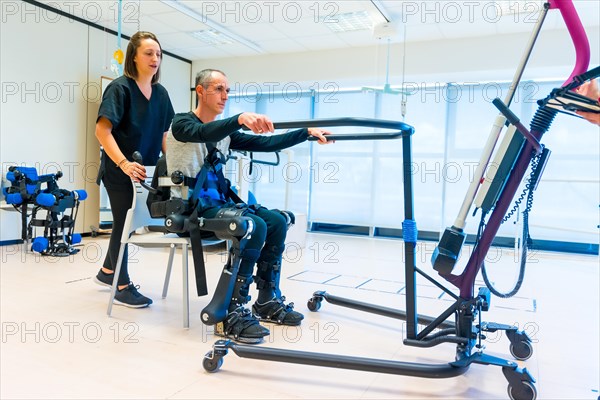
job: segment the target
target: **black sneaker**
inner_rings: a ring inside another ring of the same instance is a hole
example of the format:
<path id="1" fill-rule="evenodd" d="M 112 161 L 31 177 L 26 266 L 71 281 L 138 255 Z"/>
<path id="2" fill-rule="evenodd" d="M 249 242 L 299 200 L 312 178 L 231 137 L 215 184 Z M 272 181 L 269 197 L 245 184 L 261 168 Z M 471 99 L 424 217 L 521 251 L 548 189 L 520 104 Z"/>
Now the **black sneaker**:
<path id="1" fill-rule="evenodd" d="M 269 329 L 261 325 L 256 317 L 252 314 L 250 310 L 241 306 L 229 312 L 225 320 L 216 324 L 214 331 L 215 335 L 231 339 L 238 342 L 252 344 L 260 343 L 263 339 L 263 337 L 269 335 L 270 333 Z"/>
<path id="2" fill-rule="evenodd" d="M 252 307 L 253 313 L 259 316 L 260 320 L 277 324 L 283 325 L 296 326 L 300 324 L 304 317 L 303 314 L 293 310 L 294 305 L 292 301 L 286 305 L 285 302 L 285 295 L 278 298 L 276 297 L 269 301 L 261 305 L 257 300 Z"/>
<path id="3" fill-rule="evenodd" d="M 120 290 L 118 289 L 115 294 L 114 303 L 120 305 L 126 306 L 132 308 L 141 308 L 146 307 L 153 303 L 152 300 L 144 296 L 138 292 L 139 285 L 135 286 L 131 281 L 126 288 Z"/>
<path id="4" fill-rule="evenodd" d="M 94 278 L 94 282 L 102 286 L 108 287 L 112 287 L 114 275 L 114 273 L 110 274 L 107 274 L 100 269 L 98 273 Z"/>

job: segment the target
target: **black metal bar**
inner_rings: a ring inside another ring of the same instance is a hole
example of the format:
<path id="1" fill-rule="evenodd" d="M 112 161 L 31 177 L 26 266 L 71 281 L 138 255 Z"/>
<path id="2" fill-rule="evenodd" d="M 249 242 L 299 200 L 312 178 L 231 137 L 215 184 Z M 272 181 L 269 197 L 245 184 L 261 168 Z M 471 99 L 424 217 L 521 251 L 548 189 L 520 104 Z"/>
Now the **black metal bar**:
<path id="1" fill-rule="evenodd" d="M 469 366 L 455 366 L 450 363 L 440 364 L 431 364 L 413 363 L 358 357 L 279 349 L 236 344 L 230 341 L 226 347 L 230 349 L 239 357 L 271 361 L 291 363 L 345 369 L 401 375 L 428 378 L 451 378 L 464 374 Z"/>
<path id="2" fill-rule="evenodd" d="M 376 119 L 362 118 L 346 117 L 344 118 L 339 118 L 317 119 L 276 122 L 273 123 L 275 129 L 289 129 L 298 128 L 321 127 L 331 127 L 352 126 L 356 126 L 374 128 L 392 129 L 402 131 L 404 135 L 409 135 L 414 133 L 414 127 L 399 121 L 382 120 Z M 241 129 L 249 130 L 245 125 Z"/>
<path id="3" fill-rule="evenodd" d="M 540 154 L 542 150 L 542 147 L 537 138 L 533 136 L 531 132 L 522 124 L 517 116 L 498 98 L 495 98 L 492 102 L 501 113 L 506 117 L 509 122 L 517 128 L 517 129 L 534 148 L 537 154 Z"/>
<path id="4" fill-rule="evenodd" d="M 405 252 L 404 261 L 406 289 L 406 305 L 407 339 L 416 339 L 418 326 L 417 325 L 418 320 L 416 306 L 416 250 L 415 252 L 416 243 L 410 243 L 405 241 L 404 246 Z M 404 202 L 404 214 L 405 220 L 414 220 L 413 188 L 412 177 L 413 173 L 412 168 L 412 159 L 411 136 L 407 135 L 402 138 L 403 164 Z"/>
<path id="5" fill-rule="evenodd" d="M 380 133 L 363 133 L 351 134 L 325 135 L 329 142 L 330 141 L 353 140 L 351 141 L 362 140 L 386 140 L 395 139 L 411 133 L 406 133 L 402 131 L 396 131 L 398 132 Z M 319 139 L 314 136 L 309 136 L 308 141 L 316 141 Z"/>
<path id="6" fill-rule="evenodd" d="M 278 122 L 274 123 L 275 129 L 288 129 L 297 128 L 320 127 L 353 126 L 390 129 L 400 130 L 410 134 L 414 133 L 414 127 L 399 121 L 395 121 L 363 118 L 345 117 L 343 118 L 317 119 L 282 122 Z"/>
<path id="7" fill-rule="evenodd" d="M 322 297 L 329 303 L 340 306 L 366 312 L 400 320 L 406 320 L 406 312 L 404 311 L 382 306 L 375 305 L 345 298 L 340 297 L 323 292 Z M 417 315 L 418 324 L 427 325 L 433 322 L 436 318 L 423 315 Z M 445 328 L 454 328 L 454 323 L 444 323 L 439 325 Z"/>
<path id="8" fill-rule="evenodd" d="M 468 343 L 468 339 L 460 337 L 453 335 L 444 335 L 434 338 L 427 338 L 415 340 L 411 339 L 405 339 L 404 342 L 405 345 L 409 345 L 415 347 L 424 348 L 428 348 L 436 346 L 443 343 L 451 343 L 456 344 L 463 345 Z"/>
<path id="9" fill-rule="evenodd" d="M 22 239 L 24 243 L 28 243 L 28 237 L 27 216 L 28 202 L 23 200 L 23 202 L 21 206 L 21 214 L 22 236 L 21 240 Z"/>
<path id="10" fill-rule="evenodd" d="M 594 79 L 600 76 L 600 66 L 598 66 L 586 72 L 581 74 L 574 77 L 572 82 L 568 85 L 564 87 L 569 90 L 570 90 L 579 86 L 586 81 L 593 79 Z"/>
<path id="11" fill-rule="evenodd" d="M 431 332 L 445 321 L 454 313 L 457 311 L 459 304 L 458 300 L 449 307 L 441 314 L 429 325 L 425 328 L 417 335 L 417 339 L 420 340 L 424 338 Z"/>
<path id="12" fill-rule="evenodd" d="M 457 300 L 459 299 L 459 297 L 434 279 L 423 271 L 418 268 L 415 267 L 415 270 L 422 276 L 450 296 Z"/>
<path id="13" fill-rule="evenodd" d="M 250 161 L 251 163 L 258 164 L 274 166 L 278 166 L 280 163 L 280 158 L 279 151 L 274 152 L 277 160 L 274 162 L 254 159 L 253 155 L 253 151 L 249 153 Z M 250 176 L 252 173 L 250 170 L 249 172 Z"/>

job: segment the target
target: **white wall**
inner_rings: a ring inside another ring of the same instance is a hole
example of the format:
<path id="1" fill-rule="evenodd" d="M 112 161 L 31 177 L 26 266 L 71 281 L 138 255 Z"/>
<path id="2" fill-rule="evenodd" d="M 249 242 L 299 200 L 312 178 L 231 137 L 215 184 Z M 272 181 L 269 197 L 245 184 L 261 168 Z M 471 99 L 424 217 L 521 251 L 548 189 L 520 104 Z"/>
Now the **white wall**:
<path id="1" fill-rule="evenodd" d="M 8 167 L 12 165 L 35 166 L 41 174 L 62 170 L 64 175 L 58 182 L 60 187 L 66 189 L 86 189 L 89 197 L 80 205 L 76 232 L 90 232 L 90 225 L 98 226 L 99 210 L 99 191 L 95 181 L 99 159 L 99 146 L 94 133 L 97 114 L 100 102 L 100 76 L 113 76 L 109 68 L 116 41 L 115 36 L 46 10 L 42 13 L 32 13 L 28 15 L 3 16 L 0 34 L 1 46 L 1 76 L 0 161 L 3 185 Z M 162 70 L 162 82 L 169 92 L 176 112 L 187 111 L 189 107 L 189 85 L 191 64 L 165 55 Z M 21 235 L 19 213 L 3 210 L 0 213 L 0 242 L 19 239 Z M 121 47 L 126 48 L 128 42 L 124 39 Z"/>

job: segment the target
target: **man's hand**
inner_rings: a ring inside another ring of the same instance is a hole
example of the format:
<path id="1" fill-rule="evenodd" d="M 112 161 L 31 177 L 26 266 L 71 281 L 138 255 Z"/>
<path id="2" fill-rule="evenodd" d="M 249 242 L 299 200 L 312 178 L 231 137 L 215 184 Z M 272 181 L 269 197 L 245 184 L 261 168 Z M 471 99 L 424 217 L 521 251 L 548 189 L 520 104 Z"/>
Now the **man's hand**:
<path id="1" fill-rule="evenodd" d="M 260 134 L 268 132 L 274 132 L 273 124 L 271 120 L 268 116 L 249 112 L 243 112 L 238 118 L 238 122 L 240 125 L 244 125 L 249 128 L 252 132 Z"/>
<path id="2" fill-rule="evenodd" d="M 331 132 L 329 131 L 318 128 L 308 128 L 308 131 L 309 135 L 319 138 L 318 143 L 322 145 L 325 144 L 329 144 L 335 142 L 333 141 L 328 141 L 325 136 L 331 134 Z"/>

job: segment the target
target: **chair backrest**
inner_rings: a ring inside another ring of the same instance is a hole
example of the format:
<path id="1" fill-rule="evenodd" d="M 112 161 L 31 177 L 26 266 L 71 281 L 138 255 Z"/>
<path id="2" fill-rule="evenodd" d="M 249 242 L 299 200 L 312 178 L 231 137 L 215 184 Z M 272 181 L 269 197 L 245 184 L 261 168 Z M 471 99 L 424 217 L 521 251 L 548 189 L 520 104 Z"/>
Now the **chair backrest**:
<path id="1" fill-rule="evenodd" d="M 127 211 L 123 232 L 121 239 L 122 244 L 123 243 L 128 241 L 130 235 L 138 229 L 149 226 L 164 226 L 164 219 L 160 218 L 152 218 L 146 205 L 149 192 L 138 183 L 131 180 L 132 185 L 133 197 L 131 208 Z M 147 177 L 148 175 L 147 181 L 151 181 L 154 167 L 146 166 Z"/>
<path id="2" fill-rule="evenodd" d="M 159 178 L 163 178 L 168 177 L 166 159 L 164 155 L 158 161 L 155 168 L 146 166 L 147 176 L 146 182 L 153 188 L 159 190 L 159 194 L 152 194 L 138 184 L 134 194 L 138 199 L 134 199 L 134 203 L 136 207 L 144 207 L 146 213 L 139 211 L 132 213 L 132 218 L 140 214 L 141 218 L 139 222 L 133 221 L 131 225 L 134 229 L 126 234 L 128 235 L 139 227 L 148 226 L 157 226 L 164 227 L 165 209 L 157 206 L 170 200 L 170 187 L 174 185 L 166 186 L 162 186 Z M 202 246 L 206 247 L 222 243 L 225 241 L 217 237 L 214 232 L 206 231 L 201 230 Z M 170 177 L 166 180 L 170 181 Z M 143 196 L 143 200 L 139 198 Z"/>
<path id="3" fill-rule="evenodd" d="M 147 206 L 151 215 L 156 218 L 165 217 L 163 210 L 160 206 L 161 202 L 162 204 L 170 199 L 170 187 L 161 187 L 159 184 L 159 178 L 167 176 L 167 167 L 165 155 L 162 155 L 157 162 L 151 181 L 150 186 L 155 189 L 157 189 L 157 193 L 148 193 Z"/>

